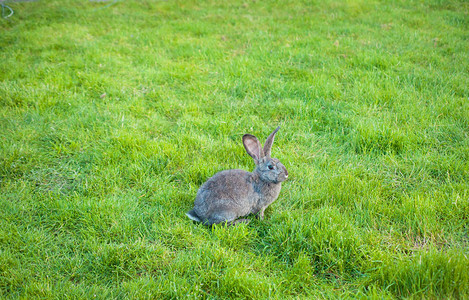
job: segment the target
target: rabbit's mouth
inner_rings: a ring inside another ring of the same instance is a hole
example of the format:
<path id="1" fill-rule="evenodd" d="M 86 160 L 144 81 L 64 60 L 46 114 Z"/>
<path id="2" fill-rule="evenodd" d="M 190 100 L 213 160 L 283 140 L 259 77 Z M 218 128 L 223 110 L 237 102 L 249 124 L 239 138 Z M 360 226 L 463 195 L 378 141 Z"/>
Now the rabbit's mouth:
<path id="1" fill-rule="evenodd" d="M 277 181 L 277 183 L 285 181 L 288 179 L 288 173 L 284 172 L 286 173 L 283 173 L 279 174 L 276 181 Z"/>
<path id="2" fill-rule="evenodd" d="M 285 181 L 288 177 L 288 173 L 287 169 L 283 166 L 282 165 L 284 173 L 283 175 L 284 179 L 281 181 Z"/>

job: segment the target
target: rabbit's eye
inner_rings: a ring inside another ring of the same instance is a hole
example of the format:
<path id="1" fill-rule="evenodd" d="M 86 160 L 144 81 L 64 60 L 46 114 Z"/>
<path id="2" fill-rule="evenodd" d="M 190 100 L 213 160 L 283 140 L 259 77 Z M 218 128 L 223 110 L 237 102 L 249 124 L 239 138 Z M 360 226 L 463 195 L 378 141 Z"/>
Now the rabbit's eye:
<path id="1" fill-rule="evenodd" d="M 274 167 L 272 165 L 268 165 L 269 170 L 272 170 Z"/>

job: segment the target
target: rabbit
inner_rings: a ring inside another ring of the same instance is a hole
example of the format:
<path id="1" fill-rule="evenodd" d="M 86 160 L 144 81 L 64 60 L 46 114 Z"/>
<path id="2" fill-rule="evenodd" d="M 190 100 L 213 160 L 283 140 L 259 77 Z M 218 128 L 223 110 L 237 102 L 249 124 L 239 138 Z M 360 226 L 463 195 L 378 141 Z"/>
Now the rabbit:
<path id="1" fill-rule="evenodd" d="M 258 140 L 255 136 L 248 134 L 243 135 L 242 139 L 246 151 L 254 160 L 256 167 L 252 173 L 244 170 L 235 169 L 231 170 L 225 170 L 217 173 L 206 181 L 198 190 L 194 204 L 194 208 L 186 214 L 192 220 L 211 226 L 214 224 L 225 223 L 228 225 L 235 225 L 239 223 L 249 223 L 250 219 L 237 219 L 250 214 L 255 214 L 259 219 L 263 220 L 264 216 L 264 210 L 273 202 L 277 199 L 281 189 L 281 183 L 288 178 L 288 172 L 285 167 L 278 159 L 270 157 L 271 149 L 275 135 L 280 128 L 278 126 L 268 137 L 263 148 Z"/>

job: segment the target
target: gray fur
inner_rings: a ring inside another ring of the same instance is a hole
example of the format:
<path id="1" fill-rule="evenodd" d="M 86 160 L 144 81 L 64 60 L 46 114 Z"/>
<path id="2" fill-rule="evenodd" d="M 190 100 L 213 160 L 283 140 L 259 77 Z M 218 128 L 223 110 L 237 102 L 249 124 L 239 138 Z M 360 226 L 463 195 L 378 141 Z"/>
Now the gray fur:
<path id="1" fill-rule="evenodd" d="M 288 176 L 288 172 L 278 159 L 269 157 L 275 134 L 279 130 L 279 126 L 268 138 L 263 149 L 255 136 L 247 134 L 243 136 L 243 143 L 247 152 L 254 160 L 256 167 L 252 173 L 242 170 L 227 170 L 219 172 L 205 182 L 199 189 L 194 204 L 194 208 L 186 214 L 190 219 L 209 225 L 220 223 L 226 223 L 230 225 L 234 225 L 242 222 L 249 223 L 248 219 L 236 219 L 249 214 L 255 214 L 262 220 L 264 216 L 264 211 L 270 204 L 276 200 L 280 192 L 282 182 L 286 180 Z M 270 165 L 273 169 L 268 169 Z"/>
<path id="2" fill-rule="evenodd" d="M 263 149 L 264 155 L 270 157 L 271 153 L 271 148 L 273 144 L 275 135 L 278 131 L 280 128 L 281 127 L 277 127 L 269 136 L 266 140 L 265 144 Z"/>
<path id="3" fill-rule="evenodd" d="M 201 221 L 197 215 L 195 214 L 194 210 L 192 210 L 187 213 L 186 214 L 188 217 L 194 221 L 201 222 Z"/>

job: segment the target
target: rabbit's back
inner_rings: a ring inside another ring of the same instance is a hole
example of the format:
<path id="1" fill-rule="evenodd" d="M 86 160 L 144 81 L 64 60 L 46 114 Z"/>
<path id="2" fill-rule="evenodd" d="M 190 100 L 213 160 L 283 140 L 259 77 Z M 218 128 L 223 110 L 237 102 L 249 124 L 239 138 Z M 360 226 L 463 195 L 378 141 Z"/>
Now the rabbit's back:
<path id="1" fill-rule="evenodd" d="M 249 215 L 259 199 L 258 194 L 254 191 L 252 173 L 242 170 L 225 170 L 216 174 L 205 182 L 198 191 L 195 201 L 193 210 L 202 221 L 210 224 L 222 222 L 227 222 L 232 221 L 241 216 Z"/>

